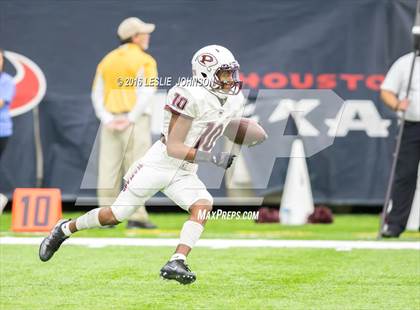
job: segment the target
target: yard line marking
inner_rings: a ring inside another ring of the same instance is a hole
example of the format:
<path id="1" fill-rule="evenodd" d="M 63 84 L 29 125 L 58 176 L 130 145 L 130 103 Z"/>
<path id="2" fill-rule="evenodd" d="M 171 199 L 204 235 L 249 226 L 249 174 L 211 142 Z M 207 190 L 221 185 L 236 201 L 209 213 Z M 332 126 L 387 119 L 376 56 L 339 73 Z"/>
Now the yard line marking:
<path id="1" fill-rule="evenodd" d="M 266 247 L 271 248 L 306 248 L 329 249 L 345 250 L 358 249 L 387 250 L 420 250 L 420 241 L 348 241 L 326 240 L 284 240 L 262 239 L 200 239 L 196 245 L 198 247 L 217 248 L 234 248 L 243 247 L 262 248 Z M 75 237 L 65 241 L 64 245 L 78 245 L 92 247 L 121 246 L 176 246 L 180 240 L 173 238 L 79 238 Z M 43 238 L 39 237 L 0 237 L 0 245 L 39 245 Z"/>

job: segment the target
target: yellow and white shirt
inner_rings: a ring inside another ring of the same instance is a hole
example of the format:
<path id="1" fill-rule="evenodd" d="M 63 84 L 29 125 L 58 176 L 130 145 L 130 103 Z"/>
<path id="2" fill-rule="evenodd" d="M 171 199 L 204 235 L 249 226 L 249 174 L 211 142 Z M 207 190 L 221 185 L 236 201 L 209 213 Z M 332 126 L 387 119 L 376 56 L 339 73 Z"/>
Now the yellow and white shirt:
<path id="1" fill-rule="evenodd" d="M 135 122 L 141 114 L 145 113 L 150 114 L 151 109 L 150 104 L 150 98 L 156 90 L 157 72 L 157 64 L 153 57 L 142 50 L 136 45 L 131 43 L 127 43 L 108 53 L 101 61 L 98 65 L 92 89 L 92 100 L 97 117 L 104 123 L 110 122 L 113 118 L 115 114 L 120 114 L 127 113 L 130 121 Z"/>

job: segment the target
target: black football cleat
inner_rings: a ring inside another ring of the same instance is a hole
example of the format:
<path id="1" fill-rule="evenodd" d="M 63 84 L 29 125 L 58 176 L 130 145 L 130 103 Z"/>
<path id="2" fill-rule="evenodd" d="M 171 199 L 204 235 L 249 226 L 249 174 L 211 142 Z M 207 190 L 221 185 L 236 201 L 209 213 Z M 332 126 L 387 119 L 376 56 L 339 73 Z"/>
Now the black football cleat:
<path id="1" fill-rule="evenodd" d="M 184 284 L 189 284 L 193 283 L 196 279 L 196 275 L 192 272 L 188 266 L 183 260 L 179 259 L 179 260 L 168 261 L 162 268 L 160 271 L 160 276 L 165 279 L 170 280 L 175 280 L 180 283 L 186 285 Z"/>
<path id="2" fill-rule="evenodd" d="M 68 238 L 63 232 L 61 228 L 62 225 L 71 220 L 60 220 L 54 227 L 50 233 L 50 235 L 43 240 L 40 245 L 39 250 L 39 257 L 41 261 L 48 261 L 54 254 L 59 248 L 64 241 Z"/>

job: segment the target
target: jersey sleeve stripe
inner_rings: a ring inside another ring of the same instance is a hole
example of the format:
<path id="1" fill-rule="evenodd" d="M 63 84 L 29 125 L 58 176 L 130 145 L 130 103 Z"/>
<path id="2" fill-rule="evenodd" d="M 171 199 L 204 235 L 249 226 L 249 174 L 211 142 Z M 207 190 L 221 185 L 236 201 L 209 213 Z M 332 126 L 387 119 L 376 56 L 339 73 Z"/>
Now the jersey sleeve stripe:
<path id="1" fill-rule="evenodd" d="M 171 112 L 172 114 L 179 115 L 186 118 L 191 119 L 192 119 L 194 118 L 190 116 L 182 113 L 174 109 L 168 105 L 165 105 L 165 110 L 167 110 Z"/>

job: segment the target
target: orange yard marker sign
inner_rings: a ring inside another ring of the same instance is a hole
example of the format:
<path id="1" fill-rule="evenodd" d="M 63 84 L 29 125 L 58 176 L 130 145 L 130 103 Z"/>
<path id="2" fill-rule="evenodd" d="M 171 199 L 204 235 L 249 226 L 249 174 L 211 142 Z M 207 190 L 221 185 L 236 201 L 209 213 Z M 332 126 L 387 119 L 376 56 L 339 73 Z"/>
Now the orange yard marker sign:
<path id="1" fill-rule="evenodd" d="M 61 192 L 59 189 L 51 188 L 47 188 L 43 189 L 39 188 L 17 188 L 14 192 L 13 196 L 12 215 L 12 231 L 19 232 L 39 232 L 50 231 L 62 215 Z"/>

